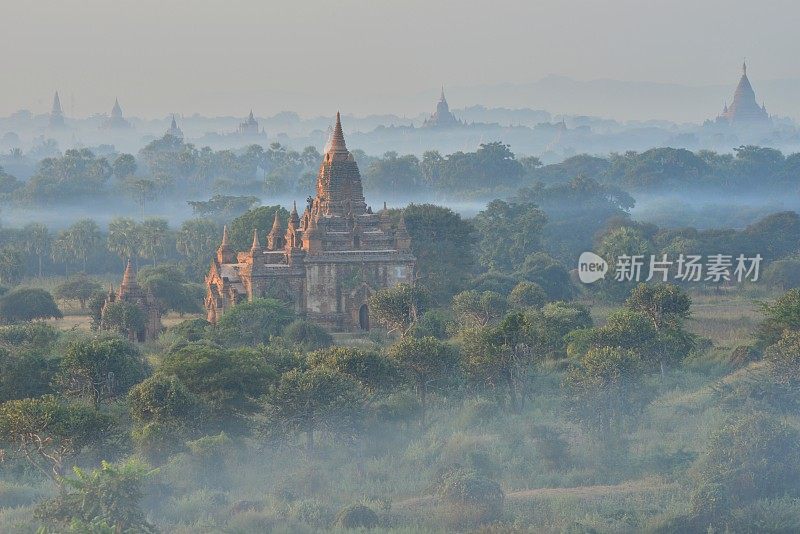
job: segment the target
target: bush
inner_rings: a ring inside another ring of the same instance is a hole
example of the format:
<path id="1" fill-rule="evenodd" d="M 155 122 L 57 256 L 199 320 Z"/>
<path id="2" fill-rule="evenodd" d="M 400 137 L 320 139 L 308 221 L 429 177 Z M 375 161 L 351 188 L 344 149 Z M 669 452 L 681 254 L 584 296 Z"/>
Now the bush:
<path id="1" fill-rule="evenodd" d="M 712 520 L 724 517 L 733 510 L 762 498 L 770 498 L 800 495 L 800 433 L 781 420 L 766 413 L 752 413 L 732 417 L 717 430 L 708 443 L 705 453 L 699 458 L 692 470 L 692 476 L 695 482 L 695 491 L 692 497 L 692 511 L 695 517 Z"/>
<path id="2" fill-rule="evenodd" d="M 226 311 L 218 321 L 215 333 L 220 343 L 229 346 L 256 345 L 269 342 L 271 337 L 279 335 L 282 331 L 294 318 L 294 314 L 283 302 L 273 299 L 253 299 L 252 301 L 241 303 Z"/>
<path id="3" fill-rule="evenodd" d="M 13 323 L 52 318 L 59 319 L 63 317 L 51 294 L 43 289 L 33 288 L 18 288 L 4 295 L 0 300 L 0 321 L 7 323 Z"/>
<path id="4" fill-rule="evenodd" d="M 202 318 L 196 318 L 183 321 L 169 328 L 167 332 L 187 341 L 192 342 L 198 341 L 204 338 L 211 324 L 206 320 Z"/>
<path id="5" fill-rule="evenodd" d="M 437 495 L 447 506 L 451 519 L 462 525 L 474 525 L 486 523 L 496 520 L 502 515 L 505 495 L 503 491 L 497 483 L 470 470 L 457 467 L 446 471 L 441 475 L 436 486 Z"/>
<path id="6" fill-rule="evenodd" d="M 362 504 L 353 504 L 344 508 L 338 512 L 334 521 L 334 526 L 340 528 L 352 529 L 359 528 L 371 529 L 377 526 L 379 520 L 377 514 L 370 508 Z"/>
<path id="7" fill-rule="evenodd" d="M 286 340 L 294 344 L 299 345 L 305 350 L 314 350 L 328 347 L 333 344 L 333 338 L 325 329 L 310 321 L 298 319 L 288 325 L 284 331 L 283 336 Z"/>

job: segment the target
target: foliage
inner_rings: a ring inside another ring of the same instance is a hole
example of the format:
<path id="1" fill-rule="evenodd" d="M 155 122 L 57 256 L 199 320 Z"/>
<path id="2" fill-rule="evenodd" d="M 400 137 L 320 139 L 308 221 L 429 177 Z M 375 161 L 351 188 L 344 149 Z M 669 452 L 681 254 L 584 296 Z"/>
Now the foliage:
<path id="1" fill-rule="evenodd" d="M 353 504 L 343 508 L 338 512 L 334 521 L 334 526 L 339 528 L 348 529 L 370 529 L 374 528 L 378 525 L 379 519 L 376 513 L 370 508 L 362 504 Z"/>
<path id="2" fill-rule="evenodd" d="M 297 319 L 288 325 L 283 332 L 283 337 L 288 341 L 298 345 L 307 350 L 312 350 L 324 348 L 333 344 L 333 338 L 325 329 L 313 322 L 305 320 Z"/>
<path id="3" fill-rule="evenodd" d="M 377 292 L 370 298 L 369 305 L 371 313 L 376 319 L 378 323 L 384 326 L 391 332 L 398 332 L 403 336 L 407 334 L 409 330 L 424 312 L 429 300 L 428 293 L 420 287 L 406 284 L 399 284 L 393 287 L 382 289 Z"/>
<path id="4" fill-rule="evenodd" d="M 209 406 L 213 416 L 221 421 L 252 412 L 258 407 L 254 400 L 267 392 L 270 386 L 277 378 L 275 371 L 267 365 L 257 352 L 249 349 L 228 349 L 201 343 L 191 343 L 178 347 L 166 354 L 162 363 L 156 370 L 156 375 L 173 376 L 186 386 L 188 391 L 200 398 Z"/>
<path id="5" fill-rule="evenodd" d="M 129 342 L 117 336 L 103 335 L 76 339 L 70 342 L 61 360 L 58 381 L 59 389 L 68 395 L 88 397 L 96 407 L 103 401 L 125 395 L 128 390 L 147 376 L 149 369 L 136 347 Z"/>
<path id="6" fill-rule="evenodd" d="M 131 340 L 136 340 L 139 334 L 145 330 L 147 319 L 144 311 L 134 303 L 120 300 L 110 303 L 102 309 L 101 324 L 101 328 L 124 336 Z"/>
<path id="7" fill-rule="evenodd" d="M 468 290 L 458 294 L 453 297 L 452 308 L 454 314 L 461 325 L 467 325 L 471 324 L 484 326 L 499 318 L 504 314 L 507 305 L 506 300 L 502 295 L 491 291 L 485 291 L 481 293 L 474 290 Z"/>
<path id="8" fill-rule="evenodd" d="M 141 286 L 152 293 L 156 298 L 162 311 L 174 311 L 181 314 L 201 312 L 202 307 L 195 286 L 189 284 L 185 276 L 177 267 L 168 265 L 161 265 L 157 267 L 142 268 L 137 274 L 137 280 Z"/>
<path id="9" fill-rule="evenodd" d="M 416 338 L 408 337 L 400 340 L 389 348 L 388 355 L 394 359 L 413 384 L 419 398 L 421 409 L 421 424 L 425 428 L 427 407 L 428 392 L 432 390 L 441 390 L 450 385 L 458 373 L 459 357 L 458 351 L 450 344 L 431 337 Z"/>
<path id="10" fill-rule="evenodd" d="M 78 404 L 66 404 L 54 396 L 39 397 L 8 401 L 0 405 L 0 440 L 22 453 L 28 462 L 45 476 L 60 485 L 66 461 L 85 447 L 102 439 L 113 423 L 111 418 L 89 407 Z"/>
<path id="11" fill-rule="evenodd" d="M 352 378 L 337 371 L 324 368 L 318 368 L 305 371 L 293 370 L 284 374 L 277 385 L 272 389 L 267 397 L 268 413 L 270 418 L 287 429 L 306 433 L 306 446 L 311 451 L 314 447 L 314 432 L 322 429 L 335 433 L 347 435 L 360 427 L 363 416 L 365 399 L 361 386 Z"/>
<path id="12" fill-rule="evenodd" d="M 308 354 L 308 362 L 311 368 L 322 367 L 339 372 L 356 380 L 366 389 L 372 392 L 390 390 L 400 383 L 400 372 L 394 361 L 375 352 L 346 347 L 332 347 Z"/>
<path id="13" fill-rule="evenodd" d="M 271 337 L 279 335 L 294 319 L 294 314 L 282 301 L 266 298 L 268 299 L 256 299 L 238 304 L 229 310 L 218 320 L 214 333 L 215 338 L 227 346 L 256 345 L 260 343 L 268 343 Z"/>
<path id="14" fill-rule="evenodd" d="M 437 494 L 450 508 L 453 517 L 458 523 L 477 524 L 489 523 L 499 518 L 502 513 L 505 495 L 500 486 L 495 482 L 470 470 L 458 467 L 444 471 L 435 485 Z"/>
<path id="15" fill-rule="evenodd" d="M 87 301 L 96 293 L 102 291 L 100 284 L 90 279 L 83 274 L 78 274 L 71 277 L 54 289 L 53 294 L 55 298 L 66 300 L 75 300 L 79 302 L 81 309 L 85 309 Z"/>
<path id="16" fill-rule="evenodd" d="M 508 302 L 513 306 L 520 308 L 542 308 L 546 301 L 547 295 L 541 286 L 533 282 L 521 281 L 513 288 L 508 297 Z"/>
<path id="17" fill-rule="evenodd" d="M 144 496 L 143 484 L 152 473 L 146 465 L 135 461 L 129 461 L 118 466 L 103 461 L 99 469 L 95 469 L 88 473 L 77 467 L 74 468 L 75 478 L 64 478 L 67 488 L 54 499 L 43 503 L 36 508 L 36 517 L 52 525 L 58 530 L 67 527 L 73 528 L 78 524 L 87 526 L 105 524 L 114 532 L 127 532 L 154 533 L 159 531 L 147 521 L 140 504 Z"/>
<path id="18" fill-rule="evenodd" d="M 242 251 L 249 250 L 253 241 L 253 231 L 256 230 L 263 241 L 265 236 L 272 228 L 276 211 L 278 212 L 283 225 L 280 230 L 282 236 L 285 231 L 289 215 L 289 211 L 282 207 L 277 205 L 270 206 L 263 206 L 252 209 L 237 217 L 228 225 L 230 244 L 233 250 L 238 251 Z"/>
<path id="19" fill-rule="evenodd" d="M 694 515 L 707 519 L 718 518 L 742 505 L 758 499 L 798 495 L 800 475 L 800 449 L 797 430 L 771 415 L 757 412 L 733 415 L 724 422 L 711 437 L 703 454 L 692 469 L 692 477 L 695 483 L 695 490 L 692 496 L 692 511 Z"/>
<path id="20" fill-rule="evenodd" d="M 510 203 L 500 200 L 494 200 L 487 205 L 486 209 L 480 212 L 473 221 L 479 236 L 478 246 L 480 263 L 490 269 L 510 273 L 531 254 L 540 250 L 541 244 L 541 234 L 548 217 L 533 203 Z"/>
<path id="21" fill-rule="evenodd" d="M 62 313 L 58 308 L 51 294 L 45 290 L 36 288 L 18 288 L 0 297 L 0 319 L 5 323 L 13 323 L 43 319 L 54 318 L 58 319 L 62 318 Z"/>

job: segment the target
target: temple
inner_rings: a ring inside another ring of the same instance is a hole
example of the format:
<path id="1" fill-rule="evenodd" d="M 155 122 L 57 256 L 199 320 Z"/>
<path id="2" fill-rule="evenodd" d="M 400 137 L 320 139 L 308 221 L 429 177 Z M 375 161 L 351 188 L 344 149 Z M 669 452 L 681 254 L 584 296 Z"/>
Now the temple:
<path id="1" fill-rule="evenodd" d="M 237 134 L 244 136 L 253 136 L 259 134 L 259 127 L 258 123 L 255 119 L 251 109 L 249 116 L 244 122 L 240 123 L 237 129 Z"/>
<path id="2" fill-rule="evenodd" d="M 441 95 L 436 107 L 436 111 L 424 122 L 423 127 L 428 128 L 447 128 L 461 126 L 463 123 L 455 117 L 451 111 L 445 97 L 444 91 L 442 86 Z"/>
<path id="3" fill-rule="evenodd" d="M 734 94 L 733 101 L 729 107 L 726 103 L 721 114 L 717 117 L 716 122 L 719 123 L 733 125 L 769 125 L 771 120 L 764 104 L 760 106 L 757 103 L 754 91 L 747 76 L 747 65 L 743 62 L 742 69 L 742 74 Z"/>
<path id="4" fill-rule="evenodd" d="M 178 139 L 183 140 L 184 136 L 183 132 L 178 126 L 175 119 L 174 114 L 172 117 L 171 124 L 169 128 L 165 133 L 165 135 L 169 135 Z"/>
<path id="5" fill-rule="evenodd" d="M 162 328 L 159 306 L 153 295 L 138 284 L 135 272 L 129 259 L 119 290 L 115 293 L 111 288 L 101 310 L 101 321 L 100 325 L 102 329 L 108 329 L 108 311 L 111 304 L 117 302 L 127 302 L 140 309 L 144 317 L 144 323 L 142 328 L 136 330 L 132 329 L 125 333 L 131 341 L 140 342 L 155 340 L 161 332 Z"/>
<path id="6" fill-rule="evenodd" d="M 56 92 L 54 96 L 52 108 L 49 117 L 49 127 L 54 129 L 65 128 L 65 123 L 64 116 L 58 92 Z"/>
<path id="7" fill-rule="evenodd" d="M 131 128 L 131 124 L 126 120 L 124 119 L 122 109 L 117 99 L 116 99 L 110 115 L 101 125 L 101 129 L 118 130 L 122 130 Z"/>
<path id="8" fill-rule="evenodd" d="M 315 197 L 310 199 L 302 215 L 293 207 L 285 229 L 277 211 L 263 247 L 258 232 L 254 231 L 251 250 L 235 252 L 229 242 L 227 227 L 223 232 L 223 238 L 205 281 L 207 289 L 205 303 L 208 320 L 214 324 L 228 309 L 242 301 L 268 297 L 284 300 L 299 314 L 334 332 L 350 332 L 370 329 L 368 300 L 377 290 L 398 284 L 414 282 L 416 260 L 410 251 L 411 243 L 403 218 L 393 225 L 385 205 L 382 211 L 375 213 L 366 205 L 359 170 L 353 156 L 346 147 L 340 117 L 337 112 L 336 124 L 318 172 Z"/>

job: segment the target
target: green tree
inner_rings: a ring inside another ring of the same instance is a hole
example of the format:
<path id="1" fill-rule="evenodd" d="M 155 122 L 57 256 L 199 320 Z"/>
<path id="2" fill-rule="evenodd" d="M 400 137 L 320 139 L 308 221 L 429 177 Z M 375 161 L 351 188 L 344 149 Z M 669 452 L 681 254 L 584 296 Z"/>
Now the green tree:
<path id="1" fill-rule="evenodd" d="M 443 305 L 457 292 L 464 288 L 475 267 L 474 247 L 476 236 L 474 227 L 459 215 L 448 208 L 427 204 L 411 204 L 401 211 L 408 232 L 411 238 L 411 250 L 417 260 L 417 271 L 421 280 L 430 294 L 433 302 Z"/>
<path id="2" fill-rule="evenodd" d="M 156 371 L 156 375 L 173 376 L 183 383 L 190 392 L 200 398 L 208 406 L 212 416 L 220 423 L 237 423 L 236 419 L 253 412 L 258 408 L 256 399 L 268 392 L 270 386 L 276 382 L 277 374 L 265 361 L 259 353 L 251 349 L 228 349 L 201 343 L 189 343 L 166 354 L 163 361 Z"/>
<path id="3" fill-rule="evenodd" d="M 135 260 L 139 257 L 142 245 L 142 234 L 140 228 L 132 218 L 118 217 L 113 219 L 109 222 L 107 248 L 112 252 L 117 254 L 124 263 L 129 259 Z"/>
<path id="4" fill-rule="evenodd" d="M 796 331 L 800 330 L 800 288 L 796 288 L 790 290 L 772 302 L 766 303 L 761 303 L 761 310 L 764 318 L 758 327 L 757 332 L 759 343 L 762 347 L 772 344 L 779 340 L 785 330 Z"/>
<path id="5" fill-rule="evenodd" d="M 38 263 L 38 276 L 42 278 L 43 270 L 43 259 L 48 256 L 51 250 L 52 241 L 52 237 L 48 229 L 44 224 L 38 223 L 30 223 L 23 228 L 25 244 L 25 250 L 27 254 L 36 256 Z"/>
<path id="6" fill-rule="evenodd" d="M 283 337 L 290 342 L 300 346 L 306 350 L 313 350 L 325 348 L 333 344 L 333 339 L 330 333 L 312 321 L 297 319 L 288 325 L 283 333 Z"/>
<path id="7" fill-rule="evenodd" d="M 547 295 L 540 285 L 531 282 L 523 281 L 514 286 L 509 295 L 508 302 L 513 306 L 519 308 L 542 308 L 545 304 L 547 299 Z"/>
<path id="8" fill-rule="evenodd" d="M 214 332 L 217 339 L 223 344 L 230 346 L 249 345 L 253 346 L 263 343 L 268 343 L 273 336 L 280 335 L 284 328 L 294 320 L 294 313 L 281 301 L 274 299 L 254 299 L 250 301 L 238 304 L 225 312 L 218 321 Z"/>
<path id="9" fill-rule="evenodd" d="M 101 310 L 101 317 L 100 328 L 106 330 L 114 332 L 125 337 L 131 341 L 135 341 L 145 329 L 147 318 L 144 311 L 134 303 L 118 300 L 105 305 Z"/>
<path id="10" fill-rule="evenodd" d="M 641 384 L 640 379 L 644 369 L 641 358 L 635 351 L 613 347 L 591 348 L 575 365 L 570 368 L 565 379 L 565 383 L 572 393 L 574 410 L 588 426 L 596 431 L 598 436 L 607 447 L 606 453 L 611 453 L 616 446 L 618 454 L 621 447 L 622 418 L 627 414 L 635 410 L 637 406 L 636 399 Z"/>
<path id="11" fill-rule="evenodd" d="M 100 441 L 112 425 L 112 419 L 87 406 L 65 403 L 54 396 L 45 396 L 40 398 L 30 398 L 8 401 L 0 405 L 0 441 L 20 452 L 32 466 L 57 484 L 61 485 L 65 462 L 89 445 Z"/>
<path id="12" fill-rule="evenodd" d="M 512 272 L 517 266 L 521 265 L 527 256 L 541 250 L 541 234 L 548 217 L 533 203 L 510 203 L 500 200 L 494 200 L 474 218 L 474 223 L 479 235 L 478 247 L 481 263 L 490 269 L 506 273 Z"/>
<path id="13" fill-rule="evenodd" d="M 473 325 L 484 326 L 502 317 L 507 308 L 507 301 L 503 296 L 497 293 L 490 291 L 479 292 L 474 290 L 468 290 L 458 294 L 453 297 L 452 308 L 454 314 L 462 325 Z"/>
<path id="14" fill-rule="evenodd" d="M 189 391 L 187 387 L 176 377 L 156 374 L 135 385 L 128 393 L 128 401 L 130 413 L 135 425 L 132 431 L 132 438 L 138 449 L 152 461 L 160 462 L 166 459 L 169 455 L 182 449 L 186 440 L 195 437 L 200 429 L 204 408 L 201 399 Z"/>
<path id="15" fill-rule="evenodd" d="M 166 253 L 166 245 L 169 233 L 169 228 L 167 220 L 162 218 L 147 218 L 138 226 L 138 231 L 140 238 L 140 255 L 144 258 L 152 260 L 154 268 L 157 260 L 164 257 Z"/>
<path id="16" fill-rule="evenodd" d="M 97 407 L 102 401 L 115 398 L 127 394 L 131 387 L 143 380 L 147 376 L 149 368 L 136 347 L 128 341 L 116 336 L 103 335 L 77 339 L 70 342 L 60 363 L 60 372 L 57 381 L 60 389 L 67 395 L 87 397 Z"/>
<path id="17" fill-rule="evenodd" d="M 14 285 L 20 281 L 25 273 L 25 264 L 23 252 L 18 246 L 12 245 L 7 245 L 0 248 L 0 282 L 10 285 Z"/>
<path id="18" fill-rule="evenodd" d="M 424 429 L 427 424 L 427 409 L 428 393 L 432 390 L 440 390 L 449 385 L 458 374 L 460 359 L 458 351 L 451 345 L 431 337 L 418 338 L 408 337 L 400 340 L 389 349 L 389 356 L 396 361 L 413 385 L 418 396 L 421 408 L 421 424 Z"/>
<path id="19" fill-rule="evenodd" d="M 0 375 L 0 402 L 31 397 L 37 397 L 52 393 L 51 383 L 55 377 L 59 363 L 57 358 L 49 358 L 42 353 L 43 346 L 40 350 L 17 350 L 11 351 L 4 348 L 0 349 L 0 367 L 3 371 Z"/>
<path id="20" fill-rule="evenodd" d="M 388 391 L 397 386 L 401 382 L 400 371 L 396 362 L 378 353 L 350 347 L 332 347 L 310 353 L 307 358 L 310 368 L 321 367 L 328 368 L 351 377 L 356 380 L 366 389 L 371 392 Z"/>
<path id="21" fill-rule="evenodd" d="M 267 411 L 269 419 L 277 422 L 287 429 L 304 433 L 306 437 L 306 446 L 308 451 L 314 450 L 314 433 L 323 430 L 333 433 L 346 435 L 359 430 L 364 413 L 365 397 L 360 385 L 351 377 L 327 368 L 318 368 L 305 371 L 295 369 L 284 374 L 277 385 L 267 397 Z"/>
<path id="22" fill-rule="evenodd" d="M 100 284 L 90 279 L 84 274 L 80 273 L 71 277 L 67 280 L 55 288 L 53 292 L 55 298 L 65 300 L 76 300 L 80 305 L 81 309 L 85 309 L 87 301 L 96 293 L 102 291 Z"/>
<path id="23" fill-rule="evenodd" d="M 178 252 L 187 259 L 192 272 L 196 274 L 204 274 L 202 269 L 207 269 L 212 257 L 221 241 L 222 233 L 220 228 L 213 221 L 206 219 L 189 219 L 182 224 L 176 239 L 176 247 Z"/>
<path id="24" fill-rule="evenodd" d="M 112 170 L 115 177 L 119 180 L 121 180 L 134 175 L 137 169 L 137 164 L 133 155 L 129 154 L 120 154 L 114 161 L 112 165 Z"/>
<path id="25" fill-rule="evenodd" d="M 371 313 L 376 319 L 378 323 L 385 327 L 391 332 L 399 332 L 401 336 L 405 336 L 413 325 L 423 314 L 428 303 L 428 293 L 420 287 L 407 284 L 399 284 L 392 287 L 379 290 L 370 298 L 369 305 Z"/>
<path id="26" fill-rule="evenodd" d="M 5 323 L 12 323 L 53 318 L 59 319 L 63 317 L 51 294 L 45 290 L 36 288 L 18 288 L 0 297 L 0 320 Z"/>
<path id="27" fill-rule="evenodd" d="M 74 258 L 80 261 L 82 265 L 82 271 L 86 273 L 87 262 L 90 256 L 97 251 L 102 244 L 102 236 L 100 230 L 95 221 L 88 219 L 81 219 L 60 234 L 59 239 L 61 247 L 60 254 Z"/>
<path id="28" fill-rule="evenodd" d="M 137 280 L 141 286 L 152 293 L 156 298 L 162 311 L 172 310 L 181 314 L 201 312 L 202 297 L 197 292 L 198 286 L 188 283 L 183 273 L 174 266 L 162 265 L 157 267 L 144 268 L 137 273 Z"/>

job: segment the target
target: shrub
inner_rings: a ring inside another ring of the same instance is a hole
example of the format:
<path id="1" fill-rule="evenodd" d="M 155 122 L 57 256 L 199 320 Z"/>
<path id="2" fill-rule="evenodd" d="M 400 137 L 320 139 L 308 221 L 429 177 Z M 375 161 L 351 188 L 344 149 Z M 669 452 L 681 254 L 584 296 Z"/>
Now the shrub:
<path id="1" fill-rule="evenodd" d="M 51 294 L 43 289 L 33 288 L 18 288 L 4 295 L 0 300 L 0 320 L 6 323 L 12 323 L 53 318 L 59 319 L 63 317 Z"/>
<path id="2" fill-rule="evenodd" d="M 735 509 L 759 499 L 800 495 L 800 433 L 775 417 L 764 413 L 753 413 L 732 417 L 719 428 L 711 438 L 704 453 L 698 460 L 692 471 L 692 476 L 695 482 L 695 491 L 692 497 L 692 511 L 695 517 L 711 519 L 723 517 Z"/>
<path id="3" fill-rule="evenodd" d="M 446 471 L 441 475 L 436 487 L 437 495 L 447 506 L 451 519 L 462 525 L 479 524 L 487 523 L 498 519 L 502 514 L 505 495 L 503 491 L 497 483 L 470 470 L 457 467 Z"/>
<path id="4" fill-rule="evenodd" d="M 310 321 L 298 319 L 287 326 L 283 333 L 283 337 L 290 342 L 301 346 L 306 350 L 314 350 L 328 347 L 333 344 L 333 338 L 325 329 Z"/>
<path id="5" fill-rule="evenodd" d="M 370 508 L 362 504 L 353 504 L 344 508 L 338 512 L 334 521 L 334 526 L 336 527 L 349 529 L 362 528 L 370 529 L 376 527 L 379 520 L 377 514 Z"/>

